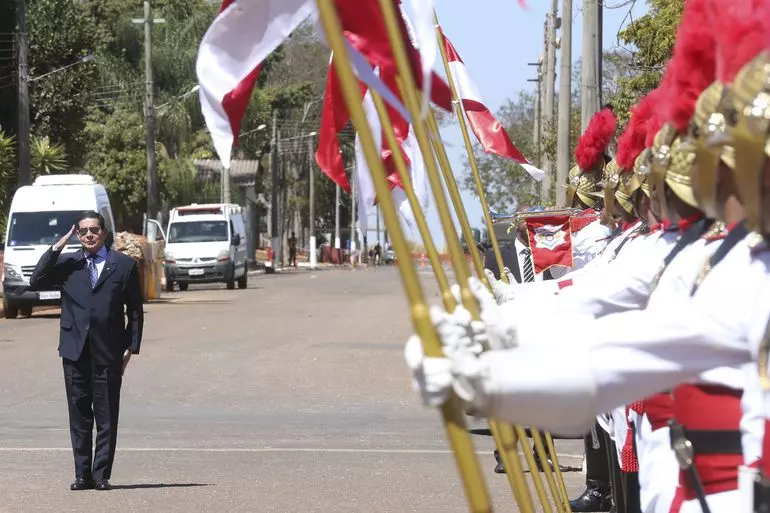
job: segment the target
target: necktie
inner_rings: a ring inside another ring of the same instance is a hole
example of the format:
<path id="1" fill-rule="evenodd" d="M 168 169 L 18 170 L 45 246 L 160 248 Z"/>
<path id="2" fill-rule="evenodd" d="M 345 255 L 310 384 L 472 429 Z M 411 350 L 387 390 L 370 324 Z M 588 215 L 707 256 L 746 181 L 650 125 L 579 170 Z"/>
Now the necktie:
<path id="1" fill-rule="evenodd" d="M 87 256 L 87 268 L 90 284 L 92 289 L 94 288 L 97 282 L 98 276 L 98 270 L 96 266 L 96 256 Z"/>
<path id="2" fill-rule="evenodd" d="M 534 281 L 534 273 L 532 261 L 530 257 L 531 256 L 531 252 L 527 247 L 520 252 L 523 258 L 523 274 L 522 278 L 525 283 Z"/>

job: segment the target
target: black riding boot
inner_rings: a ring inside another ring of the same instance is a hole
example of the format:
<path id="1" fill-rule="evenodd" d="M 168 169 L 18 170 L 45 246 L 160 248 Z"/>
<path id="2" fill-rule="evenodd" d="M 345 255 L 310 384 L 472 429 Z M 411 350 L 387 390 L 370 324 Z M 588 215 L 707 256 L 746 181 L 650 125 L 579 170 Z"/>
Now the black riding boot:
<path id="1" fill-rule="evenodd" d="M 611 498 L 610 461 L 607 455 L 607 444 L 601 427 L 597 425 L 584 438 L 586 458 L 586 490 L 579 496 L 570 502 L 571 510 L 576 513 L 591 512 L 609 512 L 612 505 Z M 593 434 L 597 435 L 595 440 Z"/>

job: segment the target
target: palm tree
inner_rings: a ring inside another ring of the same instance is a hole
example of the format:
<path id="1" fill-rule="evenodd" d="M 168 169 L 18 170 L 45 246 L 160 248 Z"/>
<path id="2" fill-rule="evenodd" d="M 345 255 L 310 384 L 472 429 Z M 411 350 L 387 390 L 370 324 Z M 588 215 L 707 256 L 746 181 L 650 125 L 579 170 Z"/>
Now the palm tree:
<path id="1" fill-rule="evenodd" d="M 67 155 L 64 146 L 57 144 L 52 144 L 47 136 L 42 137 L 32 137 L 30 146 L 31 166 L 31 173 L 33 178 L 42 175 L 66 171 L 67 166 Z"/>

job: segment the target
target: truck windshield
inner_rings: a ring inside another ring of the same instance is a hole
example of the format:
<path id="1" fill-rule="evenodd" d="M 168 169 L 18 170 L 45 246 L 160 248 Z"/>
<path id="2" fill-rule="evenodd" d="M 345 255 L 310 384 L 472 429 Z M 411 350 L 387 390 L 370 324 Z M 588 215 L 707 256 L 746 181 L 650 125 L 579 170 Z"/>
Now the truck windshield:
<path id="1" fill-rule="evenodd" d="M 228 241 L 228 227 L 226 221 L 190 221 L 184 222 L 172 223 L 169 228 L 168 239 L 168 243 L 184 243 L 205 242 Z"/>
<path id="2" fill-rule="evenodd" d="M 47 212 L 17 212 L 12 214 L 9 224 L 7 246 L 12 247 L 42 245 L 50 245 L 56 242 L 72 228 L 82 211 L 49 211 Z M 80 244 L 74 235 L 70 240 L 69 244 Z"/>

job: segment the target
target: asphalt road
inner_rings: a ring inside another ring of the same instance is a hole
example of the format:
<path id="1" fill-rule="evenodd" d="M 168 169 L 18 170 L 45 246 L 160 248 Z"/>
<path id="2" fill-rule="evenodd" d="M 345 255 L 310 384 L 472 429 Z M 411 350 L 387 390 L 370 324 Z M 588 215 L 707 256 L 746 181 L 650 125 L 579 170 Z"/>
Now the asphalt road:
<path id="1" fill-rule="evenodd" d="M 146 305 L 145 337 L 140 355 L 132 359 L 124 379 L 119 440 L 111 492 L 69 492 L 73 472 L 61 364 L 57 354 L 58 314 L 44 311 L 30 319 L 0 320 L 0 513 L 109 511 L 114 512 L 460 512 L 468 510 L 437 413 L 422 407 L 411 390 L 402 357 L 403 344 L 411 330 L 397 272 L 391 268 L 363 270 L 310 272 L 252 277 L 248 290 L 227 290 L 216 285 L 168 295 L 161 301 Z M 516 511 L 504 476 L 493 474 L 492 441 L 488 436 L 476 435 L 475 440 L 497 511 Z M 580 466 L 581 441 L 558 441 L 562 464 Z M 584 477 L 578 470 L 565 475 L 571 495 L 581 490 Z M 427 274 L 423 276 L 432 301 L 438 298 Z M 471 427 L 484 428 L 483 422 L 471 422 Z"/>

